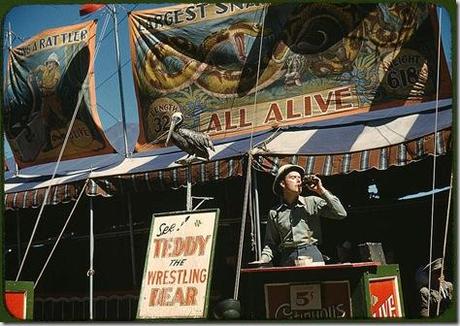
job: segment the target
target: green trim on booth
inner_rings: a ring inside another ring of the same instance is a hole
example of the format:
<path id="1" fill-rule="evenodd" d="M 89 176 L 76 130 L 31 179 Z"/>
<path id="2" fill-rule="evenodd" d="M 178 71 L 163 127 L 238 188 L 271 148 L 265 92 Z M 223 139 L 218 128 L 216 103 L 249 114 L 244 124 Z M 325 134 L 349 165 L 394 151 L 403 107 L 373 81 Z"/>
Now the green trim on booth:
<path id="1" fill-rule="evenodd" d="M 5 281 L 5 292 L 26 292 L 26 320 L 33 320 L 34 295 L 34 282 L 30 281 Z M 7 310 L 6 306 L 5 307 Z M 15 318 L 17 317 L 12 317 Z"/>
<path id="2" fill-rule="evenodd" d="M 399 264 L 389 264 L 387 265 L 381 265 L 377 267 L 375 274 L 372 274 L 368 272 L 364 273 L 363 279 L 364 283 L 363 290 L 364 288 L 364 300 L 366 304 L 366 308 L 365 315 L 368 318 L 372 318 L 370 310 L 371 306 L 371 296 L 369 288 L 369 282 L 376 278 L 391 277 L 396 277 L 398 284 L 398 290 L 402 317 L 398 318 L 394 318 L 393 320 L 398 321 L 405 317 L 404 302 L 402 284 L 400 275 L 399 270 Z M 389 318 L 384 319 L 388 320 Z"/>

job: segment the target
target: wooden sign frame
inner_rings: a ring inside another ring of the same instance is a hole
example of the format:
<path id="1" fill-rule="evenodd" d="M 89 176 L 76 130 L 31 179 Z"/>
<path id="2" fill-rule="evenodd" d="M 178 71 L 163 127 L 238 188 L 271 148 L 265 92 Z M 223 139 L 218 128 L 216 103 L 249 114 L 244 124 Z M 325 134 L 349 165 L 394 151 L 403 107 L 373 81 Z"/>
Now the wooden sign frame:
<path id="1" fill-rule="evenodd" d="M 198 319 L 207 317 L 212 276 L 212 270 L 219 215 L 219 209 L 207 209 L 203 210 L 168 212 L 153 215 L 151 225 L 137 312 L 136 319 Z"/>
<path id="2" fill-rule="evenodd" d="M 314 320 L 322 319 L 333 320 L 348 319 L 353 318 L 353 312 L 351 296 L 351 289 L 349 280 L 331 280 L 327 281 L 312 281 L 298 282 L 268 283 L 264 284 L 265 305 L 266 319 L 273 320 L 291 319 Z M 339 287 L 341 291 L 334 295 L 333 287 Z M 293 297 L 292 288 L 296 292 Z M 300 304 L 296 308 L 294 303 Z"/>

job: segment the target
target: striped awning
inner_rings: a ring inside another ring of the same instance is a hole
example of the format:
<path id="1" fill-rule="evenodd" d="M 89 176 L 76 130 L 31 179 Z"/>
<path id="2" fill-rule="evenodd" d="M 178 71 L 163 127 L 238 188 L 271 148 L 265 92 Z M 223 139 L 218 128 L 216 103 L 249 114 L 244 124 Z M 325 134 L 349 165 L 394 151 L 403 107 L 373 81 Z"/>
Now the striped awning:
<path id="1" fill-rule="evenodd" d="M 187 178 L 187 168 L 176 162 L 188 156 L 176 147 L 168 147 L 149 153 L 139 154 L 95 168 L 87 167 L 78 171 L 69 171 L 65 172 L 60 167 L 58 176 L 51 181 L 52 169 L 46 170 L 43 176 L 37 176 L 31 168 L 28 175 L 23 173 L 19 176 L 12 176 L 5 180 L 5 208 L 10 209 L 27 208 L 40 206 L 43 201 L 46 188 L 51 185 L 50 195 L 47 200 L 47 204 L 57 204 L 61 202 L 76 199 L 80 190 L 86 179 L 90 179 L 86 191 L 89 196 L 111 196 L 116 193 L 127 191 L 151 191 L 186 186 Z M 228 138 L 222 141 L 216 142 L 214 151 L 207 162 L 193 164 L 191 169 L 192 183 L 200 183 L 242 176 L 244 157 L 251 148 L 272 136 L 273 131 L 264 131 L 241 137 Z M 66 161 L 66 167 L 71 166 L 72 161 Z"/>
<path id="2" fill-rule="evenodd" d="M 402 166 L 425 158 L 435 153 L 434 146 L 435 141 L 434 133 L 433 134 L 408 142 L 385 147 L 350 153 L 337 154 L 309 155 L 304 154 L 286 155 L 256 155 L 254 163 L 254 167 L 258 170 L 276 175 L 279 167 L 288 163 L 301 165 L 308 174 L 329 175 L 349 173 L 353 171 L 363 171 L 373 168 L 381 170 L 387 169 L 391 166 Z M 437 133 L 437 139 L 436 155 L 441 155 L 445 154 L 450 150 L 451 142 L 451 129 L 447 128 Z"/>
<path id="3" fill-rule="evenodd" d="M 187 167 L 181 166 L 180 167 L 130 174 L 123 174 L 92 178 L 87 190 L 87 194 L 93 196 L 99 195 L 108 197 L 114 194 L 127 191 L 130 192 L 149 191 L 162 190 L 169 188 L 173 188 L 186 187 L 187 181 Z M 234 177 L 243 176 L 243 171 L 244 157 L 240 156 L 222 160 L 206 162 L 199 164 L 193 164 L 191 167 L 191 176 L 192 184 L 201 183 L 220 180 Z"/>
<path id="4" fill-rule="evenodd" d="M 6 193 L 4 199 L 5 208 L 9 210 L 13 210 L 25 208 L 37 208 L 41 206 L 45 197 L 46 189 L 48 188 L 40 188 L 36 189 L 32 189 L 18 192 Z M 81 190 L 84 185 L 84 181 L 80 181 L 51 187 L 47 198 L 46 205 L 56 205 L 62 203 L 66 203 L 76 200 Z"/>
<path id="5" fill-rule="evenodd" d="M 393 165 L 401 166 L 424 158 L 430 155 L 443 155 L 450 149 L 451 139 L 452 109 L 449 101 L 444 101 L 442 107 L 425 109 L 425 104 L 414 107 L 422 110 L 411 110 L 407 115 L 394 117 L 385 112 L 375 112 L 365 115 L 366 119 L 362 121 L 342 121 L 342 124 L 324 125 L 309 125 L 298 128 L 281 131 L 268 143 L 264 144 L 255 151 L 255 167 L 259 170 L 276 174 L 278 167 L 287 163 L 294 163 L 304 166 L 307 173 L 313 174 L 326 175 L 349 173 L 353 171 L 361 171 L 373 168 L 380 169 L 386 169 Z"/>
<path id="6" fill-rule="evenodd" d="M 373 168 L 386 169 L 392 165 L 401 166 L 434 155 L 446 154 L 451 148 L 452 100 L 442 100 L 437 103 L 429 102 L 403 107 L 375 111 L 323 121 L 314 122 L 301 126 L 255 133 L 251 136 L 229 138 L 215 143 L 216 150 L 207 162 L 192 164 L 192 183 L 201 183 L 242 176 L 249 151 L 254 155 L 253 166 L 258 170 L 275 174 L 279 166 L 286 163 L 294 163 L 304 166 L 307 172 L 322 175 L 333 175 L 365 170 Z M 87 195 L 96 196 L 111 196 L 117 193 L 143 191 L 152 191 L 185 186 L 187 179 L 187 169 L 176 162 L 188 156 L 174 146 L 126 158 L 114 157 L 107 158 L 97 164 L 88 160 L 85 166 L 80 163 L 68 161 L 58 171 L 58 177 L 49 181 L 53 168 L 38 167 L 40 174 L 32 168 L 29 173 L 5 178 L 5 208 L 13 209 L 41 206 L 47 186 L 51 185 L 51 191 L 46 204 L 56 204 L 76 199 L 86 179 L 90 179 L 86 191 Z M 72 166 L 79 167 L 72 171 Z"/>

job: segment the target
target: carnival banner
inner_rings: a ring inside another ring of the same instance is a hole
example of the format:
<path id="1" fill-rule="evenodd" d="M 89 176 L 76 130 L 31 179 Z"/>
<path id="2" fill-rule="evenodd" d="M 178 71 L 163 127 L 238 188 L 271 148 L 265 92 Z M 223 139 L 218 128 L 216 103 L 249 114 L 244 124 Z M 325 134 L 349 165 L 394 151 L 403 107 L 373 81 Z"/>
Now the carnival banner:
<path id="1" fill-rule="evenodd" d="M 188 212 L 180 212 L 155 214 L 152 221 L 149 241 L 144 268 L 144 272 L 138 304 L 137 319 L 194 318 L 207 318 L 214 252 L 219 213 L 217 209 Z"/>
<path id="2" fill-rule="evenodd" d="M 218 138 L 286 125 L 302 124 L 309 121 L 365 112 L 415 102 L 431 100 L 436 97 L 437 52 L 436 19 L 431 15 L 429 5 L 413 3 L 371 4 L 363 5 L 315 3 L 270 5 L 264 4 L 246 4 L 205 3 L 180 5 L 157 9 L 132 12 L 129 17 L 133 75 L 137 94 L 140 124 L 140 133 L 136 150 L 141 151 L 162 146 L 172 111 L 182 111 L 189 128 L 207 133 Z M 451 97 L 451 83 L 443 57 L 440 66 L 441 82 L 440 98 Z"/>
<path id="3" fill-rule="evenodd" d="M 6 135 L 19 168 L 50 162 L 57 160 L 74 112 L 79 102 L 78 110 L 62 160 L 115 152 L 103 133 L 96 108 L 96 103 L 93 66 L 96 26 L 95 20 L 81 24 L 46 30 L 11 50 L 9 54 L 4 94 L 4 123 Z M 80 102 L 79 97 L 80 90 L 83 94 Z"/>

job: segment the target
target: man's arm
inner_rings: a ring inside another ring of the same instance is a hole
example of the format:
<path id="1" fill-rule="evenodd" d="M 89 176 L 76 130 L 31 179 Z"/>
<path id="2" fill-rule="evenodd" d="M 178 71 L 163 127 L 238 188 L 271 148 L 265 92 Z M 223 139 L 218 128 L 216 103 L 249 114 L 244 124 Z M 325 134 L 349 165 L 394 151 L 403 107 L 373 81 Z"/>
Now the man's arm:
<path id="1" fill-rule="evenodd" d="M 419 298 L 418 296 L 419 304 L 419 312 L 420 316 L 425 318 L 429 317 L 429 307 L 428 309 L 429 304 L 428 302 L 429 290 L 425 287 L 424 287 L 419 290 Z"/>
<path id="2" fill-rule="evenodd" d="M 309 176 L 309 179 L 306 183 L 307 187 L 312 191 L 318 194 L 321 198 L 316 197 L 315 200 L 316 208 L 319 212 L 321 216 L 333 219 L 343 219 L 347 217 L 347 213 L 345 209 L 339 199 L 331 193 L 323 186 L 320 178 L 316 176 Z"/>
<path id="3" fill-rule="evenodd" d="M 265 239 L 264 241 L 265 245 L 262 251 L 261 255 L 261 259 L 252 263 L 267 263 L 271 262 L 274 256 L 273 251 L 280 243 L 280 239 L 279 234 L 276 227 L 273 216 L 275 213 L 274 211 L 270 211 L 265 234 Z"/>
<path id="4" fill-rule="evenodd" d="M 29 81 L 33 80 L 34 76 L 34 74 L 38 73 L 39 72 L 43 73 L 44 72 L 46 68 L 42 65 L 40 65 L 30 71 L 29 72 L 28 77 L 27 77 Z M 39 82 L 40 84 L 40 81 Z"/>
<path id="5" fill-rule="evenodd" d="M 40 65 L 38 66 L 34 69 L 31 71 L 34 73 L 40 72 L 44 72 L 46 69 L 47 68 L 43 65 Z"/>
<path id="6" fill-rule="evenodd" d="M 322 199 L 327 204 L 323 206 L 322 207 L 320 211 L 320 215 L 325 217 L 327 218 L 336 219 L 338 220 L 343 219 L 347 217 L 347 213 L 345 209 L 339 199 L 327 190 L 325 190 L 325 191 L 322 195 L 321 201 Z"/>

